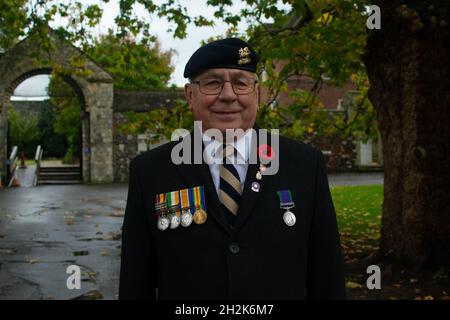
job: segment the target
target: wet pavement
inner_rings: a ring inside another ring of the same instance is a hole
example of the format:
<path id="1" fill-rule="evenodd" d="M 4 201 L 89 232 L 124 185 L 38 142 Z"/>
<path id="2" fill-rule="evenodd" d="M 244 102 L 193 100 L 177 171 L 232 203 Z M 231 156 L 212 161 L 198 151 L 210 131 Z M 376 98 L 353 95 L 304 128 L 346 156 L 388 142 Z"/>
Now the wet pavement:
<path id="1" fill-rule="evenodd" d="M 120 266 L 120 233 L 126 201 L 127 185 L 74 185 L 72 186 L 41 186 L 34 188 L 13 188 L 0 190 L 0 299 L 71 299 L 92 291 L 106 299 L 117 299 L 119 270 Z M 81 267 L 81 289 L 68 290 L 66 283 L 69 276 L 66 272 L 67 267 L 74 264 Z"/>
<path id="2" fill-rule="evenodd" d="M 121 227 L 126 203 L 127 184 L 113 184 L 111 185 L 84 185 L 42 186 L 31 188 L 8 188 L 0 189 L 0 299 L 71 299 L 85 295 L 89 298 L 117 299 L 120 264 Z M 329 176 L 330 185 L 382 184 L 383 179 L 382 172 L 368 174 L 341 174 Z M 78 265 L 81 269 L 81 289 L 68 290 L 66 283 L 69 276 L 66 272 L 69 265 Z"/>
<path id="3" fill-rule="evenodd" d="M 349 186 L 354 185 L 366 185 L 383 184 L 383 180 L 384 172 L 355 172 L 353 173 L 338 173 L 328 174 L 328 178 L 330 186 L 334 186 L 347 185 Z"/>
<path id="4" fill-rule="evenodd" d="M 33 187 L 35 178 L 36 166 L 37 165 L 29 165 L 26 167 L 21 168 L 21 167 L 17 168 L 16 172 L 16 176 L 19 180 L 20 186 L 23 187 Z"/>

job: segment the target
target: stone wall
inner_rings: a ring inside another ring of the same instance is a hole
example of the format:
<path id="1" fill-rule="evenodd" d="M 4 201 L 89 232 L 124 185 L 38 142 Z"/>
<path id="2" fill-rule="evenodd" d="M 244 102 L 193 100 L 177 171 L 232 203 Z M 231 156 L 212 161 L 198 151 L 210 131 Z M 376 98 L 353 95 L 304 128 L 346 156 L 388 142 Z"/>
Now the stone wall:
<path id="1" fill-rule="evenodd" d="M 123 114 L 128 111 L 141 112 L 147 112 L 155 109 L 164 108 L 172 108 L 176 99 L 184 99 L 184 95 L 183 91 L 179 89 L 173 90 L 168 90 L 129 91 L 121 90 L 114 90 L 114 97 L 113 131 L 114 135 L 113 141 L 114 157 L 113 161 L 114 165 L 114 182 L 127 182 L 129 174 L 129 165 L 131 160 L 139 154 L 166 142 L 164 141 L 157 144 L 149 144 L 149 135 L 145 134 L 136 134 L 138 135 L 120 133 L 116 128 L 127 120 Z"/>

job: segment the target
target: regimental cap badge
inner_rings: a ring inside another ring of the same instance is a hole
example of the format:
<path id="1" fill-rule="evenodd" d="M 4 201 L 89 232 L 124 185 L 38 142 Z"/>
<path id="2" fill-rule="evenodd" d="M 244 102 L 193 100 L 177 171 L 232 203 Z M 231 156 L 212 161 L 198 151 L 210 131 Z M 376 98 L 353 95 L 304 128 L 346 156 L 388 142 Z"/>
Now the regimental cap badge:
<path id="1" fill-rule="evenodd" d="M 239 49 L 239 57 L 238 64 L 240 65 L 247 64 L 251 62 L 250 55 L 250 51 L 248 47 L 244 47 Z"/>

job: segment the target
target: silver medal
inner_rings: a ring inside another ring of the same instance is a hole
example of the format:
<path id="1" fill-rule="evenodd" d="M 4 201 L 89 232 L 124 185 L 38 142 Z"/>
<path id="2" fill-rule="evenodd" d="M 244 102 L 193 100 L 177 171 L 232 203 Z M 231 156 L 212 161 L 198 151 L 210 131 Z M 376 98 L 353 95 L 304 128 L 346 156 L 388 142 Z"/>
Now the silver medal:
<path id="1" fill-rule="evenodd" d="M 192 224 L 193 219 L 192 215 L 189 210 L 184 210 L 181 216 L 181 224 L 183 227 L 187 227 Z"/>
<path id="2" fill-rule="evenodd" d="M 170 221 L 166 216 L 163 215 L 158 218 L 158 224 L 157 222 L 158 228 L 159 230 L 163 231 L 165 230 L 169 227 Z"/>
<path id="3" fill-rule="evenodd" d="M 283 215 L 283 219 L 284 221 L 287 226 L 294 226 L 296 222 L 296 216 L 291 211 L 287 210 Z"/>
<path id="4" fill-rule="evenodd" d="M 170 228 L 172 229 L 176 229 L 180 224 L 181 220 L 179 216 L 175 214 L 171 217 L 170 222 Z"/>

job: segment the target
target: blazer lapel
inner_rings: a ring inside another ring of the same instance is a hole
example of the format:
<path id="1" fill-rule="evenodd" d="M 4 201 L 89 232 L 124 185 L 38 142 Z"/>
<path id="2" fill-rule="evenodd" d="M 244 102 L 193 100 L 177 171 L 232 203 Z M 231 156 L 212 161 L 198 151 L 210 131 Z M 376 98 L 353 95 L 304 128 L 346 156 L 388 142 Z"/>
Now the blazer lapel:
<path id="1" fill-rule="evenodd" d="M 253 208 L 261 194 L 263 194 L 266 186 L 270 183 L 272 176 L 268 175 L 263 175 L 261 180 L 256 180 L 256 174 L 259 169 L 260 163 L 259 155 L 257 158 L 257 164 L 249 164 L 244 185 L 244 187 L 238 210 L 235 224 L 234 231 L 237 231 L 245 222 L 249 218 L 251 211 L 252 213 Z M 259 129 L 256 125 L 254 129 L 255 129 L 257 133 L 256 137 L 257 139 L 256 150 L 251 149 L 251 152 L 258 152 L 259 144 Z M 252 186 L 253 182 L 259 184 L 259 189 L 257 191 L 252 190 Z M 270 144 L 270 137 L 267 143 Z"/>

